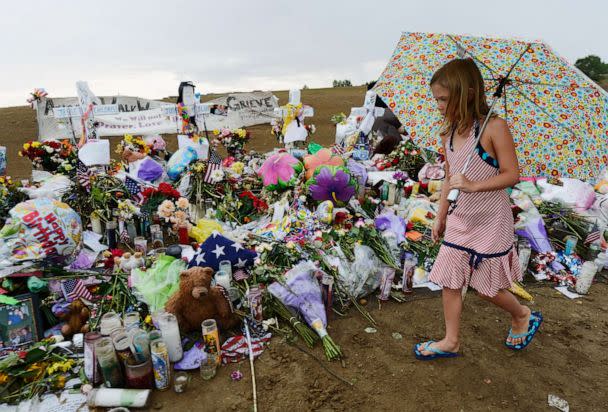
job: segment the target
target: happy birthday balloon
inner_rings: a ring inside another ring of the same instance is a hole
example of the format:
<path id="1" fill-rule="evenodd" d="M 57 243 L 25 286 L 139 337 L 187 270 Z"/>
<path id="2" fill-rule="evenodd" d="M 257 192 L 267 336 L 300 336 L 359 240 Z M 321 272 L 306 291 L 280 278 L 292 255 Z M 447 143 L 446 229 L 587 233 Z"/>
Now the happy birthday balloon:
<path id="1" fill-rule="evenodd" d="M 0 266 L 6 266 L 29 260 L 42 260 L 54 264 L 66 265 L 72 262 L 80 249 L 82 233 L 82 226 L 80 216 L 65 203 L 49 198 L 38 198 L 17 204 L 9 213 L 10 218 L 0 232 Z"/>

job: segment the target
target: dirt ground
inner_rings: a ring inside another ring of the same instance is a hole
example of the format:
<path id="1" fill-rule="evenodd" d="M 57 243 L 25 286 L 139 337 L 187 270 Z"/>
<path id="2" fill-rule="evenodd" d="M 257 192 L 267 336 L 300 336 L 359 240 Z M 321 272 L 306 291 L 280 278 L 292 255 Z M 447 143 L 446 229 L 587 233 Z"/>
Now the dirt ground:
<path id="1" fill-rule="evenodd" d="M 568 401 L 571 411 L 608 411 L 608 356 L 606 350 L 608 339 L 608 286 L 604 281 L 593 286 L 588 297 L 571 301 L 546 285 L 529 287 L 535 301 L 530 308 L 543 311 L 545 320 L 533 343 L 523 352 L 512 352 L 502 344 L 510 325 L 504 313 L 470 293 L 466 297 L 462 328 L 461 357 L 427 362 L 416 361 L 412 353 L 413 344 L 428 338 L 440 338 L 444 327 L 440 295 L 417 293 L 415 301 L 403 303 L 389 302 L 379 310 L 374 300 L 368 306 L 377 322 L 377 334 L 368 334 L 364 330 L 368 325 L 358 312 L 352 310 L 346 317 L 332 320 L 329 331 L 335 341 L 342 346 L 346 358 L 344 364 L 325 361 L 321 346 L 310 351 L 327 367 L 353 386 L 346 384 L 329 374 L 313 359 L 279 337 L 273 339 L 270 346 L 255 363 L 259 411 L 551 411 L 547 404 L 547 394 L 554 394 Z M 221 368 L 214 379 L 206 382 L 195 374 L 187 393 L 177 395 L 172 392 L 154 393 L 151 405 L 162 410 L 243 411 L 252 410 L 251 374 L 248 362 Z M 241 382 L 231 382 L 229 374 L 237 368 L 245 375 Z M 399 341 L 391 335 L 396 332 L 403 336 Z"/>
<path id="2" fill-rule="evenodd" d="M 390 302 L 379 309 L 373 300 L 367 306 L 378 323 L 376 334 L 368 334 L 364 330 L 368 325 L 358 312 L 352 311 L 345 317 L 331 320 L 329 331 L 346 356 L 344 363 L 326 361 L 319 346 L 310 351 L 329 369 L 352 385 L 346 384 L 331 375 L 314 359 L 278 337 L 273 338 L 270 346 L 255 363 L 259 411 L 495 411 L 532 411 L 555 410 L 547 407 L 547 394 L 554 394 L 567 400 L 572 411 L 608 411 L 608 286 L 605 279 L 593 286 L 587 298 L 571 301 L 547 286 L 528 286 L 535 299 L 532 309 L 543 311 L 545 322 L 531 346 L 521 353 L 511 352 L 502 345 L 510 323 L 500 310 L 480 300 L 471 293 L 466 298 L 462 329 L 462 357 L 421 363 L 412 356 L 412 345 L 427 338 L 441 338 L 443 322 L 440 296 L 416 292 L 414 301 L 403 303 Z M 196 372 L 187 392 L 179 395 L 169 391 L 154 393 L 150 406 L 161 410 L 252 411 L 251 376 L 248 362 L 221 368 L 213 381 L 203 382 Z M 24 106 L 0 109 L 0 144 L 8 148 L 8 173 L 17 178 L 28 178 L 30 173 L 29 161 L 18 157 L 16 153 L 25 141 L 37 138 L 35 112 Z M 328 117 L 362 104 L 365 88 L 303 90 L 302 100 L 314 106 L 316 116 L 308 122 L 318 126 L 313 140 L 326 145 L 333 142 L 334 128 Z M 270 149 L 276 145 L 267 125 L 250 128 L 254 136 L 250 147 L 262 151 Z M 245 377 L 241 382 L 231 382 L 229 374 L 239 368 Z M 283 105 L 287 99 L 287 92 L 275 92 Z M 395 332 L 402 335 L 400 341 L 392 337 Z M 175 148 L 175 140 L 169 139 L 170 148 Z"/>

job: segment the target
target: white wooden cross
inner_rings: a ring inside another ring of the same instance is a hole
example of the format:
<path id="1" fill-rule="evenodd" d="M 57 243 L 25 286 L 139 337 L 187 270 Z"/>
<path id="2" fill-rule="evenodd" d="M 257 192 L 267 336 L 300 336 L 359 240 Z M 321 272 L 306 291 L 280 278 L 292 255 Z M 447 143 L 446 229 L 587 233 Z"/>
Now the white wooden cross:
<path id="1" fill-rule="evenodd" d="M 292 143 L 298 141 L 305 141 L 308 135 L 308 132 L 304 125 L 304 118 L 314 116 L 314 109 L 310 106 L 302 105 L 301 109 L 294 119 L 286 126 L 283 138 L 285 144 Z M 274 113 L 285 121 L 289 117 L 294 115 L 294 112 L 301 103 L 301 92 L 297 89 L 293 89 L 289 91 L 289 101 L 287 105 L 274 109 Z"/>
<path id="2" fill-rule="evenodd" d="M 366 136 L 371 132 L 375 119 L 383 115 L 384 113 L 384 108 L 375 107 L 375 103 L 377 94 L 374 91 L 370 90 L 366 92 L 363 106 L 361 107 L 351 108 L 351 112 L 344 124 L 338 124 L 336 130 L 336 144 L 341 144 L 347 137 L 352 136 L 356 132 L 358 136 L 361 132 Z"/>

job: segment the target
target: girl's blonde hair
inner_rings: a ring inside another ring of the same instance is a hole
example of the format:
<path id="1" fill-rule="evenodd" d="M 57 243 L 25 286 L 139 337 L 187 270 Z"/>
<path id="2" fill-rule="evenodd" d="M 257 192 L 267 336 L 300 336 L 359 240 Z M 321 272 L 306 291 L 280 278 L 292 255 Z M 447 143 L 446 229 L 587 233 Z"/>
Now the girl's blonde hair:
<path id="1" fill-rule="evenodd" d="M 461 134 L 465 132 L 468 127 L 470 127 L 475 119 L 480 119 L 489 113 L 489 108 L 486 99 L 483 79 L 480 71 L 472 59 L 469 58 L 465 59 L 454 59 L 444 65 L 435 72 L 431 80 L 430 85 L 437 84 L 447 89 L 449 93 L 442 133 L 446 134 L 455 129 Z"/>

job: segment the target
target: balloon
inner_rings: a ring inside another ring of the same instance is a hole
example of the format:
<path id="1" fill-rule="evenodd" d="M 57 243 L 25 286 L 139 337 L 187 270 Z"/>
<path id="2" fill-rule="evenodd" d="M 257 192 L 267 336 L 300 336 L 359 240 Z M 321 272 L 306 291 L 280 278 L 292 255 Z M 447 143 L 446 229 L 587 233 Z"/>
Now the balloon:
<path id="1" fill-rule="evenodd" d="M 304 157 L 304 163 L 306 170 L 306 178 L 310 179 L 315 171 L 318 167 L 323 165 L 338 166 L 344 166 L 344 160 L 340 157 L 332 153 L 330 149 L 323 148 L 312 154 Z"/>
<path id="2" fill-rule="evenodd" d="M 333 202 L 337 206 L 341 206 L 347 203 L 353 196 L 356 192 L 357 188 L 357 182 L 346 167 L 338 166 L 320 166 L 314 171 L 314 175 L 307 181 L 306 185 L 312 198 L 317 201 L 322 202 L 328 200 Z"/>
<path id="3" fill-rule="evenodd" d="M 297 179 L 303 168 L 302 164 L 294 157 L 290 154 L 285 152 L 280 152 L 271 156 L 266 160 L 258 171 L 258 175 L 262 177 L 264 186 L 269 190 L 284 190 L 295 185 L 297 181 Z"/>
<path id="4" fill-rule="evenodd" d="M 82 227 L 80 216 L 65 203 L 49 198 L 38 198 L 17 204 L 9 213 L 10 218 L 0 232 L 0 265 L 5 266 L 28 260 L 43 260 L 48 263 L 66 265 L 75 259 L 81 245 Z"/>
<path id="5" fill-rule="evenodd" d="M 186 147 L 176 151 L 169 160 L 167 164 L 167 174 L 171 180 L 177 180 L 184 171 L 185 171 L 189 164 L 198 159 L 197 151 L 191 147 Z"/>

